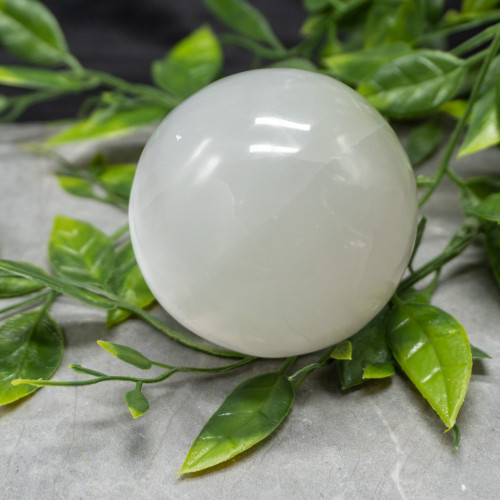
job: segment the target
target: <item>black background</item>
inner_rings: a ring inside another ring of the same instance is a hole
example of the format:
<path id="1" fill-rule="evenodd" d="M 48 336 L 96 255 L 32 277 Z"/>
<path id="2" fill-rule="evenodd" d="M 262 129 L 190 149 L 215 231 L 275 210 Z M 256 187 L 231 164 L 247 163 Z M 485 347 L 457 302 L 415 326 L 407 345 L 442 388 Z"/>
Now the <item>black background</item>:
<path id="1" fill-rule="evenodd" d="M 52 11 L 61 25 L 71 51 L 85 67 L 108 72 L 130 81 L 150 83 L 150 66 L 153 61 L 163 57 L 168 49 L 183 37 L 205 23 L 209 23 L 216 31 L 224 31 L 223 26 L 209 13 L 200 0 L 43 0 L 44 4 Z M 301 0 L 251 0 L 252 4 L 267 17 L 281 41 L 289 48 L 300 40 L 299 29 L 306 16 Z M 82 98 L 77 95 L 37 105 L 22 115 L 21 120 L 45 120 L 75 116 Z M 241 49 L 231 48 L 225 51 L 225 75 L 250 68 L 251 54 Z M 16 59 L 0 49 L 0 64 L 19 63 Z M 1 90 L 6 94 L 12 93 L 11 89 Z M 448 5 L 457 5 L 459 1 L 451 1 Z"/>

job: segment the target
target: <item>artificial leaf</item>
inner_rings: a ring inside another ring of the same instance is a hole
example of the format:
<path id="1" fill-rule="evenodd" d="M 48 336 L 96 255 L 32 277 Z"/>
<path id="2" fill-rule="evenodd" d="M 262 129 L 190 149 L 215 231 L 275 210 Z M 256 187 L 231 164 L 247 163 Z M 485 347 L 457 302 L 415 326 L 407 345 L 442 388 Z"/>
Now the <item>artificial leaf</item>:
<path id="1" fill-rule="evenodd" d="M 92 183 L 85 179 L 63 175 L 58 174 L 57 178 L 61 187 L 67 192 L 75 196 L 84 197 L 92 197 L 95 195 L 94 190 Z"/>
<path id="2" fill-rule="evenodd" d="M 141 416 L 148 411 L 150 407 L 149 402 L 144 394 L 138 389 L 134 389 L 134 390 L 127 392 L 124 397 L 127 406 L 133 418 L 135 419 Z"/>
<path id="3" fill-rule="evenodd" d="M 110 286 L 117 295 L 129 302 L 143 308 L 151 304 L 155 299 L 148 287 L 137 264 L 131 243 L 129 241 L 119 248 L 116 254 L 115 267 L 110 282 Z M 132 314 L 132 312 L 119 308 L 108 311 L 106 326 L 110 327 L 126 319 Z"/>
<path id="4" fill-rule="evenodd" d="M 434 120 L 429 120 L 412 129 L 409 135 L 406 148 L 411 164 L 415 167 L 420 165 L 433 155 L 440 145 L 443 134 L 443 128 L 441 122 Z"/>
<path id="5" fill-rule="evenodd" d="M 287 415 L 293 403 L 294 397 L 294 388 L 286 376 L 280 373 L 273 372 L 263 374 L 250 378 L 235 388 L 207 422 L 198 436 L 193 443 L 179 473 L 190 473 L 205 469 L 226 461 L 248 449 L 267 437 L 277 428 Z"/>
<path id="6" fill-rule="evenodd" d="M 445 0 L 426 0 L 425 2 L 426 18 L 430 23 L 432 25 L 436 24 L 440 19 L 443 13 L 445 5 Z"/>
<path id="7" fill-rule="evenodd" d="M 458 412 L 464 400 L 472 368 L 472 360 L 469 342 L 462 326 L 449 314 L 434 306 L 415 303 L 410 304 L 399 301 L 390 313 L 387 324 L 387 339 L 392 352 L 398 363 L 420 392 L 442 419 L 448 428 L 452 428 L 455 423 Z"/>
<path id="8" fill-rule="evenodd" d="M 495 193 L 487 197 L 481 202 L 470 209 L 470 213 L 482 219 L 500 224 L 500 193 Z"/>
<path id="9" fill-rule="evenodd" d="M 385 340 L 385 322 L 388 310 L 387 306 L 363 328 L 349 339 L 352 345 L 352 356 L 351 360 L 339 360 L 337 364 L 342 387 L 344 390 L 360 384 L 364 381 L 363 376 L 365 370 L 368 365 L 384 364 L 392 362 L 392 357 Z"/>
<path id="10" fill-rule="evenodd" d="M 411 52 L 411 48 L 408 44 L 401 42 L 392 44 L 365 49 L 353 52 L 342 53 L 327 57 L 322 60 L 324 66 L 326 66 L 326 72 L 351 84 L 357 85 L 363 80 L 367 79 L 385 63 L 394 59 L 394 58 Z"/>
<path id="11" fill-rule="evenodd" d="M 476 12 L 487 11 L 497 6 L 500 2 L 499 0 L 462 0 L 462 12 L 467 13 L 472 12 Z"/>
<path id="12" fill-rule="evenodd" d="M 363 375 L 363 379 L 378 379 L 390 377 L 395 374 L 395 370 L 394 366 L 392 362 L 382 363 L 368 364 L 364 370 Z"/>
<path id="13" fill-rule="evenodd" d="M 56 216 L 49 244 L 49 257 L 51 265 L 57 274 L 77 282 L 92 283 L 101 285 L 106 284 L 112 273 L 114 262 L 114 250 L 111 240 L 100 230 L 88 223 L 61 216 Z"/>
<path id="14" fill-rule="evenodd" d="M 494 176 L 481 176 L 479 177 L 473 177 L 469 178 L 465 181 L 468 189 L 479 199 L 481 200 L 487 197 L 492 194 L 499 193 L 500 191 L 500 177 Z"/>
<path id="15" fill-rule="evenodd" d="M 373 75 L 360 85 L 358 91 L 367 98 L 370 103 L 383 113 L 393 117 L 403 117 L 420 115 L 434 110 L 453 97 L 459 89 L 465 70 L 463 61 L 445 52 L 423 49 L 396 58 L 380 67 Z"/>
<path id="16" fill-rule="evenodd" d="M 424 12 L 420 3 L 413 0 L 374 0 L 369 12 L 364 29 L 364 43 L 365 47 L 369 48 L 401 41 L 412 41 L 422 32 Z"/>
<path id="17" fill-rule="evenodd" d="M 333 350 L 330 355 L 331 359 L 344 360 L 352 360 L 352 343 L 348 340 L 336 344 Z"/>
<path id="18" fill-rule="evenodd" d="M 104 349 L 114 356 L 121 360 L 138 368 L 145 370 L 152 368 L 152 363 L 148 358 L 138 351 L 130 347 L 118 344 L 100 340 L 96 342 Z"/>
<path id="19" fill-rule="evenodd" d="M 137 129 L 158 121 L 164 117 L 168 111 L 166 107 L 157 105 L 143 105 L 143 106 L 131 109 L 125 109 L 111 113 L 109 109 L 100 109 L 94 112 L 87 118 L 78 122 L 74 125 L 52 137 L 46 144 L 48 146 L 54 146 L 66 143 L 94 139 L 114 138 L 126 135 Z"/>
<path id="20" fill-rule="evenodd" d="M 465 113 L 467 106 L 467 101 L 462 99 L 455 99 L 457 100 L 452 100 L 445 103 L 440 107 L 440 111 L 447 114 L 451 116 L 457 120 L 460 120 Z"/>
<path id="21" fill-rule="evenodd" d="M 209 8 L 211 12 L 232 29 L 241 34 L 262 42 L 266 42 L 272 46 L 276 46 L 279 43 L 267 20 L 258 10 L 245 0 L 203 0 L 204 4 Z"/>
<path id="22" fill-rule="evenodd" d="M 48 9 L 41 3 L 35 0 L 0 0 L 0 42 L 11 52 L 21 59 L 31 63 L 52 66 L 69 61 L 70 56 L 67 51 L 67 46 L 63 35 L 57 21 Z"/>
<path id="23" fill-rule="evenodd" d="M 110 309 L 115 307 L 115 303 L 100 295 L 100 291 L 90 284 L 76 284 L 64 279 L 51 276 L 38 268 L 29 264 L 0 259 L 0 269 L 14 275 L 24 277 L 34 281 L 55 291 L 74 298 L 77 300 L 95 307 L 106 309 Z"/>
<path id="24" fill-rule="evenodd" d="M 498 284 L 500 287 L 500 225 L 492 225 L 486 234 L 486 248 L 491 268 Z"/>
<path id="25" fill-rule="evenodd" d="M 496 103 L 496 89 L 492 88 L 474 103 L 471 114 L 468 130 L 460 149 L 459 156 L 470 154 L 500 143 L 500 128 L 498 122 Z"/>
<path id="26" fill-rule="evenodd" d="M 109 190 L 116 194 L 125 198 L 129 198 L 132 185 L 136 169 L 136 164 L 124 164 L 118 165 L 105 165 L 98 176 L 99 181 Z"/>
<path id="27" fill-rule="evenodd" d="M 436 288 L 438 281 L 439 275 L 437 272 L 429 285 L 421 289 L 417 289 L 412 287 L 405 290 L 398 295 L 400 299 L 407 303 L 415 303 L 430 304 L 432 296 Z"/>
<path id="28" fill-rule="evenodd" d="M 303 0 L 303 2 L 304 8 L 310 12 L 315 12 L 321 10 L 330 5 L 330 0 Z"/>
<path id="29" fill-rule="evenodd" d="M 471 349 L 472 359 L 491 359 L 491 356 L 489 355 L 484 351 L 479 348 L 472 345 L 471 344 Z"/>
<path id="30" fill-rule="evenodd" d="M 83 83 L 80 78 L 75 73 L 67 71 L 55 71 L 37 68 L 13 66 L 0 66 L 0 85 L 33 89 L 48 89 L 62 91 L 75 91 L 83 88 Z"/>
<path id="31" fill-rule="evenodd" d="M 61 360 L 63 351 L 63 336 L 58 326 L 48 313 L 41 310 L 37 310 L 13 316 L 0 326 L 0 405 L 10 403 L 23 397 L 38 389 L 34 386 L 24 384 L 15 386 L 10 383 L 16 379 L 48 379 L 54 374 Z"/>
<path id="32" fill-rule="evenodd" d="M 222 63 L 222 51 L 218 39 L 209 27 L 205 26 L 195 31 L 175 45 L 165 58 L 154 63 L 152 69 L 153 79 L 157 85 L 176 96 L 183 98 L 187 97 L 204 87 L 214 80 L 221 71 Z"/>
<path id="33" fill-rule="evenodd" d="M 33 292 L 43 287 L 42 285 L 32 280 L 22 277 L 13 275 L 6 271 L 0 269 L 0 298 L 6 298 L 19 296 Z"/>

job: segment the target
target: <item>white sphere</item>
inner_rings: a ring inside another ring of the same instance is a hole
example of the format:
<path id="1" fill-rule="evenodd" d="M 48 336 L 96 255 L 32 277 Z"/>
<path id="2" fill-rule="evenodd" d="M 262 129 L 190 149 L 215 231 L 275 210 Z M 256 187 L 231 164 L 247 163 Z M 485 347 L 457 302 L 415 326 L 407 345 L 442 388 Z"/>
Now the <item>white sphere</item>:
<path id="1" fill-rule="evenodd" d="M 140 159 L 130 199 L 130 224 L 133 247 L 145 279 L 160 304 L 183 325 L 203 338 L 230 349 L 263 357 L 279 357 L 312 352 L 346 339 L 366 324 L 390 299 L 408 263 L 414 240 L 417 212 L 415 180 L 409 161 L 394 132 L 379 113 L 352 89 L 329 77 L 296 69 L 263 69 L 237 74 L 217 81 L 187 99 L 165 118 L 149 141 Z"/>

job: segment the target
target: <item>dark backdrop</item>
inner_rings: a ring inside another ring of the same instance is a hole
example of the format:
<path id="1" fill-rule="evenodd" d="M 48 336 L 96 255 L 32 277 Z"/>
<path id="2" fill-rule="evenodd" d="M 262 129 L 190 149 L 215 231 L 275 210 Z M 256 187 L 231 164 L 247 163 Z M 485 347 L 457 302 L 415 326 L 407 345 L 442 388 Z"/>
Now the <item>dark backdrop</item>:
<path id="1" fill-rule="evenodd" d="M 223 26 L 208 13 L 200 0 L 43 0 L 44 4 L 51 10 L 59 21 L 66 36 L 70 48 L 83 65 L 92 69 L 106 71 L 131 81 L 150 82 L 150 68 L 151 62 L 162 57 L 173 44 L 204 23 L 209 23 L 217 31 L 223 30 Z M 299 29 L 306 15 L 300 0 L 251 0 L 252 4 L 264 13 L 271 23 L 280 40 L 287 46 L 292 46 L 299 41 Z M 75 116 L 82 98 L 73 95 L 50 103 L 39 104 L 22 115 L 22 120 L 44 120 Z M 248 68 L 251 58 L 247 51 L 232 48 L 226 52 L 225 73 L 229 74 Z M 0 64 L 18 62 L 0 49 Z M 459 0 L 445 2 L 450 5 L 457 5 Z"/>

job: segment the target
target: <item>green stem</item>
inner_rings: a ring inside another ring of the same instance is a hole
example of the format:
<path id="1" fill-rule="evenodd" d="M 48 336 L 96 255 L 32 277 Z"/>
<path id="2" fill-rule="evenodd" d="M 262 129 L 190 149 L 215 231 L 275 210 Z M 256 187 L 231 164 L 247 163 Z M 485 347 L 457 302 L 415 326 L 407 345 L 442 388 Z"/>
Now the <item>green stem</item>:
<path id="1" fill-rule="evenodd" d="M 111 234 L 110 239 L 115 243 L 126 233 L 128 232 L 129 228 L 129 223 L 127 222 L 119 228 L 113 233 Z"/>
<path id="2" fill-rule="evenodd" d="M 285 374 L 288 369 L 294 364 L 297 358 L 297 356 L 292 356 L 287 358 L 286 358 L 279 371 L 280 374 Z"/>
<path id="3" fill-rule="evenodd" d="M 449 51 L 452 55 L 458 56 L 471 51 L 482 45 L 490 40 L 495 34 L 496 29 L 499 28 L 497 24 L 494 25 L 483 30 L 476 35 L 470 38 L 461 44 Z"/>
<path id="4" fill-rule="evenodd" d="M 53 291 L 45 291 L 37 294 L 29 298 L 22 301 L 6 307 L 0 310 L 0 315 L 29 307 L 30 306 L 38 303 L 47 298 Z"/>
<path id="5" fill-rule="evenodd" d="M 102 72 L 90 70 L 85 70 L 85 74 L 98 80 L 101 84 L 115 88 L 129 94 L 147 97 L 148 98 L 172 108 L 176 107 L 181 101 L 181 99 L 168 94 L 164 91 L 148 85 L 130 83 L 118 77 Z"/>
<path id="6" fill-rule="evenodd" d="M 478 76 L 475 82 L 465 111 L 463 115 L 456 125 L 452 134 L 447 144 L 437 171 L 432 182 L 420 199 L 419 202 L 419 207 L 422 207 L 427 201 L 438 186 L 449 167 L 449 163 L 463 131 L 465 127 L 473 106 L 479 94 L 482 83 L 486 75 L 492 61 L 500 47 L 500 29 L 497 29 L 495 36 L 488 50 L 488 54 L 482 65 Z"/>
<path id="7" fill-rule="evenodd" d="M 331 362 L 331 355 L 335 349 L 336 345 L 334 345 L 329 348 L 321 358 L 316 362 L 306 366 L 296 372 L 287 379 L 292 382 L 298 377 L 302 374 L 302 378 L 294 385 L 295 390 L 303 383 L 305 379 L 313 373 L 319 368 L 321 368 L 325 366 Z"/>
<path id="8" fill-rule="evenodd" d="M 63 381 L 41 380 L 19 379 L 12 382 L 15 385 L 27 384 L 37 386 L 80 386 L 93 385 L 101 382 L 116 381 L 122 381 L 139 383 L 144 384 L 152 384 L 161 382 L 169 378 L 176 373 L 187 372 L 210 373 L 220 373 L 229 371 L 253 362 L 258 358 L 247 356 L 242 359 L 234 363 L 218 367 L 204 368 L 185 366 L 176 367 L 176 366 L 163 365 L 160 363 L 153 363 L 159 366 L 167 366 L 168 368 L 156 377 L 145 378 L 124 376 L 110 376 L 106 375 L 98 376 L 93 379 L 76 381 Z M 88 369 L 77 367 L 81 371 L 86 371 L 90 374 L 95 373 L 100 373 Z"/>

